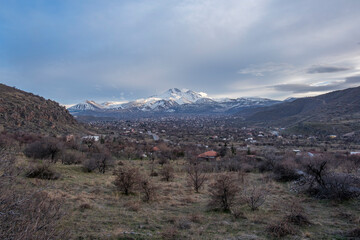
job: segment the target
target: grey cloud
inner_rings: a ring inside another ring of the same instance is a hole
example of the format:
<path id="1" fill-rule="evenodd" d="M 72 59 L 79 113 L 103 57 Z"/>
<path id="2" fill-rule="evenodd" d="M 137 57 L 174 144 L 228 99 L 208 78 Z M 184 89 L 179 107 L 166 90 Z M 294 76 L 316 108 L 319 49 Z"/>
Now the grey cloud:
<path id="1" fill-rule="evenodd" d="M 353 84 L 360 84 L 360 75 L 356 76 L 347 77 L 346 79 L 346 83 Z"/>
<path id="2" fill-rule="evenodd" d="M 328 91 L 337 90 L 340 86 L 340 84 L 334 83 L 336 84 L 332 84 L 321 86 L 312 86 L 308 84 L 281 84 L 273 86 L 271 87 L 278 91 L 283 91 L 296 93 L 300 93 L 317 92 Z"/>
<path id="3" fill-rule="evenodd" d="M 345 80 L 341 81 L 333 82 L 325 85 L 321 85 L 299 84 L 280 84 L 269 87 L 278 91 L 297 93 L 302 93 L 321 92 L 332 91 L 349 87 L 353 87 L 360 84 L 360 75 L 355 75 L 357 76 L 350 76 L 345 78 Z"/>
<path id="4" fill-rule="evenodd" d="M 313 66 L 307 70 L 307 73 L 311 74 L 322 73 L 329 73 L 345 71 L 352 69 L 350 68 L 343 67 L 331 66 Z"/>
<path id="5" fill-rule="evenodd" d="M 360 39 L 360 16 L 358 12 L 360 1 L 356 0 L 341 1 L 335 0 L 308 0 L 298 1 L 278 0 L 274 1 L 262 0 L 246 1 L 230 0 L 226 1 L 218 0 L 177 1 L 173 0 L 148 1 L 144 0 L 72 1 L 55 1 L 50 4 L 40 1 L 37 5 L 28 0 L 7 1 L 0 9 L 0 72 L 2 82 L 65 103 L 73 103 L 81 99 L 108 99 L 110 95 L 119 98 L 121 91 L 125 93 L 123 97 L 127 99 L 148 96 L 171 87 L 187 88 L 206 92 L 210 95 L 226 95 L 236 90 L 238 97 L 248 93 L 247 88 L 256 88 L 253 93 L 265 97 L 288 97 L 284 84 L 271 90 L 267 86 L 305 79 L 308 75 L 306 66 L 323 67 L 322 69 L 312 69 L 314 73 L 326 72 L 333 73 L 329 81 L 343 79 L 347 76 L 357 76 L 359 45 L 349 44 L 349 39 Z M 311 91 L 328 87 L 298 86 L 297 91 Z M 312 74 L 311 82 L 321 82 L 323 74 Z M 352 70 L 338 69 L 344 66 L 350 66 Z M 351 77 L 346 84 L 357 80 Z M 330 66 L 315 65 L 324 63 Z"/>

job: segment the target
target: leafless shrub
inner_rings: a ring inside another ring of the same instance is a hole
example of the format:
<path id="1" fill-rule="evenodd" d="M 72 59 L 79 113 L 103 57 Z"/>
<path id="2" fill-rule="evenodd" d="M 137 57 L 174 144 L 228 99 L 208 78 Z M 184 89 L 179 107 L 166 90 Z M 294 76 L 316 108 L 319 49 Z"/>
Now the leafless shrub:
<path id="1" fill-rule="evenodd" d="M 314 185 L 312 184 L 316 183 L 322 187 L 325 188 L 326 186 L 324 179 L 325 177 L 328 173 L 327 161 L 325 159 L 321 158 L 312 158 L 314 159 L 310 159 L 306 162 L 305 163 L 305 169 L 306 173 L 312 176 L 312 181 L 311 185 Z"/>
<path id="2" fill-rule="evenodd" d="M 276 149 L 271 147 L 265 147 L 264 150 L 263 148 L 259 154 L 261 157 L 262 155 L 262 159 L 257 165 L 257 169 L 258 167 L 259 172 L 266 172 L 273 171 L 277 163 L 281 161 L 283 157 L 276 154 Z"/>
<path id="3" fill-rule="evenodd" d="M 151 181 L 147 178 L 144 178 L 144 177 L 140 180 L 139 185 L 139 186 L 143 194 L 143 201 L 146 202 L 152 201 L 156 199 L 157 195 L 158 187 Z"/>
<path id="4" fill-rule="evenodd" d="M 242 170 L 238 172 L 238 177 L 237 175 L 239 183 L 241 184 L 245 184 L 247 180 L 246 179 L 246 172 Z"/>
<path id="5" fill-rule="evenodd" d="M 164 164 L 162 168 L 160 173 L 163 178 L 163 180 L 168 181 L 172 180 L 174 177 L 174 168 L 170 165 L 172 164 Z"/>
<path id="6" fill-rule="evenodd" d="M 190 214 L 190 220 L 195 223 L 201 223 L 203 220 L 203 218 L 199 215 L 195 213 L 191 213 L 193 214 Z"/>
<path id="7" fill-rule="evenodd" d="M 135 212 L 139 212 L 137 211 L 141 210 L 141 204 L 140 206 L 139 202 L 135 202 L 131 201 L 132 202 L 126 202 L 124 205 L 125 207 L 131 211 Z"/>
<path id="8" fill-rule="evenodd" d="M 297 168 L 298 168 L 296 163 L 295 163 L 293 159 L 286 159 L 286 160 L 276 163 L 273 168 L 273 175 L 275 180 L 282 182 L 293 181 L 298 180 L 301 176 L 298 171 Z"/>
<path id="9" fill-rule="evenodd" d="M 292 225 L 303 226 L 310 225 L 311 223 L 308 219 L 308 218 L 305 214 L 305 209 L 297 202 L 293 201 L 290 206 L 287 207 L 290 208 L 289 214 L 288 214 L 284 217 L 284 221 L 288 222 L 294 224 Z"/>
<path id="10" fill-rule="evenodd" d="M 62 208 L 61 201 L 58 199 L 51 198 L 46 192 L 14 192 L 14 190 L 9 190 L 9 185 L 2 185 L 0 187 L 1 192 L 0 199 L 0 239 L 44 239 L 67 239 L 68 237 L 66 233 L 58 228 L 58 223 L 64 215 L 64 212 Z"/>
<path id="11" fill-rule="evenodd" d="M 52 162 L 56 162 L 56 154 L 58 154 L 61 150 L 60 144 L 54 139 L 43 139 L 30 144 L 25 148 L 24 153 L 27 157 L 32 158 L 39 159 L 43 159 L 50 158 Z"/>
<path id="12" fill-rule="evenodd" d="M 34 178 L 50 180 L 55 180 L 60 178 L 60 174 L 58 173 L 54 170 L 51 167 L 48 163 L 37 163 L 39 164 L 31 165 L 29 167 L 25 174 L 26 177 L 30 178 Z"/>
<path id="13" fill-rule="evenodd" d="M 87 159 L 83 161 L 82 166 L 82 170 L 85 172 L 92 172 L 97 168 L 96 159 L 92 158 L 88 159 Z"/>
<path id="14" fill-rule="evenodd" d="M 134 191 L 136 186 L 139 181 L 140 174 L 137 168 L 125 165 L 123 165 L 113 172 L 116 177 L 114 184 L 118 191 L 122 192 L 123 194 L 128 195 Z"/>
<path id="15" fill-rule="evenodd" d="M 191 184 L 196 192 L 198 193 L 201 187 L 203 186 L 207 179 L 207 177 L 206 173 L 204 173 L 202 165 L 198 164 L 189 164 L 187 167 L 187 175 L 189 184 Z"/>
<path id="16" fill-rule="evenodd" d="M 169 162 L 167 158 L 163 155 L 162 154 L 158 154 L 158 162 L 162 167 L 164 164 L 168 164 Z"/>
<path id="17" fill-rule="evenodd" d="M 336 174 L 334 173 L 330 174 L 324 178 L 325 183 L 325 187 L 320 187 L 317 193 L 317 197 L 326 199 L 330 199 L 339 201 L 343 201 L 352 199 L 357 197 L 360 196 L 360 189 L 356 187 L 356 182 L 359 182 L 359 179 L 353 178 L 353 177 L 346 174 Z"/>
<path id="18" fill-rule="evenodd" d="M 79 164 L 82 163 L 83 159 L 83 157 L 82 153 L 75 151 L 63 151 L 61 154 L 61 163 L 67 165 L 75 164 Z"/>
<path id="19" fill-rule="evenodd" d="M 103 153 L 97 153 L 92 155 L 92 158 L 96 160 L 95 161 L 97 168 L 100 173 L 105 173 L 106 169 L 107 169 L 112 166 L 113 166 L 114 162 L 112 157 L 111 157 L 110 153 L 106 152 L 101 152 Z"/>
<path id="20" fill-rule="evenodd" d="M 98 172 L 103 173 L 105 173 L 107 169 L 114 166 L 114 161 L 109 152 L 101 152 L 99 153 L 92 153 L 88 155 L 88 159 L 84 160 L 82 166 L 84 171 L 87 172 L 91 172 L 95 170 L 96 169 L 98 169 Z"/>
<path id="21" fill-rule="evenodd" d="M 306 192 L 312 196 L 323 199 L 330 199 L 338 201 L 342 201 L 347 200 L 358 197 L 360 195 L 360 191 L 358 187 L 359 183 L 359 180 L 346 173 L 341 174 L 331 172 L 327 166 L 327 161 L 323 158 L 314 158 L 305 162 L 306 171 L 308 175 L 301 180 L 298 184 Z"/>
<path id="22" fill-rule="evenodd" d="M 232 217 L 233 215 L 234 219 L 246 219 L 246 215 L 245 217 L 243 210 L 242 211 L 241 207 L 237 206 L 233 206 L 233 208 L 232 206 L 230 210 Z"/>
<path id="23" fill-rule="evenodd" d="M 163 230 L 161 234 L 162 238 L 166 240 L 173 240 L 178 239 L 179 235 L 179 234 L 178 230 L 175 227 L 171 226 L 173 227 L 168 227 Z"/>
<path id="24" fill-rule="evenodd" d="M 191 229 L 191 223 L 188 219 L 184 218 L 181 218 L 177 220 L 176 224 L 178 229 L 182 230 L 186 230 Z"/>
<path id="25" fill-rule="evenodd" d="M 155 177 L 153 176 L 158 176 L 158 174 L 155 170 L 155 164 L 154 159 L 151 159 L 150 162 L 150 176 Z"/>
<path id="26" fill-rule="evenodd" d="M 296 232 L 295 228 L 289 223 L 285 221 L 281 221 L 279 222 L 278 222 L 268 225 L 266 229 L 268 233 L 274 237 L 279 238 L 289 235 L 294 235 Z"/>
<path id="27" fill-rule="evenodd" d="M 209 203 L 209 207 L 212 209 L 218 210 L 229 211 L 231 207 L 234 203 L 236 198 L 236 196 L 239 192 L 239 188 L 236 179 L 231 175 L 227 173 L 223 173 L 218 176 L 213 184 L 210 185 L 210 197 L 211 199 Z"/>
<path id="28" fill-rule="evenodd" d="M 242 195 L 242 199 L 245 201 L 252 211 L 254 211 L 256 210 L 265 203 L 267 194 L 265 190 L 265 189 L 257 187 L 258 186 L 253 185 L 244 189 Z"/>

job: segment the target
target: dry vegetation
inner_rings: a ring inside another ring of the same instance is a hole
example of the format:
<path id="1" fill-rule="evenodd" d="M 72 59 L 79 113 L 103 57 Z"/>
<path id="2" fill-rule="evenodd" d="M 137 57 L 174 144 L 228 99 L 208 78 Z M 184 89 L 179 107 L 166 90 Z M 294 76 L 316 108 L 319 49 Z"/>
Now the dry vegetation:
<path id="1" fill-rule="evenodd" d="M 122 140 L 122 149 L 116 137 L 97 141 L 75 138 L 71 139 L 35 136 L 18 136 L 2 134 L 0 140 L 1 152 L 0 185 L 1 189 L 0 208 L 0 239 L 279 239 L 356 239 L 359 235 L 360 216 L 359 187 L 359 158 L 338 156 L 333 153 L 323 154 L 316 157 L 298 156 L 288 151 L 260 146 L 242 152 L 236 151 L 233 144 L 219 146 L 223 156 L 220 160 L 201 161 L 194 158 L 201 148 L 172 146 L 168 143 L 145 140 L 136 144 L 149 155 L 135 160 L 129 154 L 134 142 Z M 160 149 L 154 150 L 155 145 Z"/>

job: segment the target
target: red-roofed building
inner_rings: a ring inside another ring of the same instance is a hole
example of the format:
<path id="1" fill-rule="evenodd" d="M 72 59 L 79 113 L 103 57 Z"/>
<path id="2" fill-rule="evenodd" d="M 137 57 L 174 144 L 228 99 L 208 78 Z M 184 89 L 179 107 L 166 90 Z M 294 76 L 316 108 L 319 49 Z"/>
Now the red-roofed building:
<path id="1" fill-rule="evenodd" d="M 156 146 L 152 148 L 153 153 L 154 152 L 156 152 L 160 151 L 159 147 Z"/>
<path id="2" fill-rule="evenodd" d="M 214 160 L 219 160 L 220 156 L 218 152 L 214 151 L 209 151 L 202 153 L 197 156 L 198 160 L 207 160 L 205 161 Z"/>

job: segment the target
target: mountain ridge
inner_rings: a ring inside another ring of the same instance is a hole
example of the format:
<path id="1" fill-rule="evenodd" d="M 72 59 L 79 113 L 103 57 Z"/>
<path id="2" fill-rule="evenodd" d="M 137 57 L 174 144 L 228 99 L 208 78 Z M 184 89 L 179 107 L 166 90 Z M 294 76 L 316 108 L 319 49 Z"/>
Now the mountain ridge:
<path id="1" fill-rule="evenodd" d="M 262 107 L 237 113 L 236 115 L 242 117 L 244 122 L 248 124 L 254 124 L 262 126 L 283 127 L 287 128 L 289 132 L 318 135 L 344 134 L 355 131 L 360 131 L 360 87 L 355 87 L 342 90 L 339 90 L 316 96 L 296 99 L 290 102 L 285 102 L 275 105 L 267 107 Z"/>
<path id="2" fill-rule="evenodd" d="M 142 113 L 146 112 L 171 113 L 228 113 L 235 112 L 244 108 L 250 108 L 260 106 L 267 106 L 280 103 L 280 101 L 263 98 L 238 98 L 216 99 L 207 96 L 207 94 L 203 92 L 197 92 L 187 89 L 181 90 L 177 88 L 172 88 L 158 95 L 154 95 L 147 98 L 142 98 L 118 105 L 106 105 L 103 103 L 96 103 L 93 101 L 86 101 L 85 103 L 81 103 L 68 108 L 69 112 L 76 116 L 77 115 L 84 115 L 88 114 L 93 116 L 95 111 L 97 115 L 113 115 L 117 112 L 118 114 L 130 112 L 137 112 Z"/>

